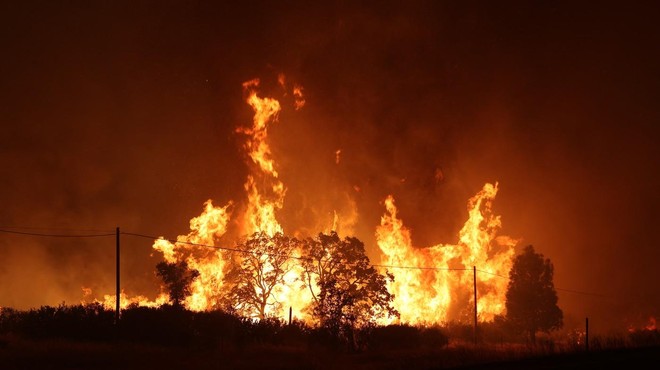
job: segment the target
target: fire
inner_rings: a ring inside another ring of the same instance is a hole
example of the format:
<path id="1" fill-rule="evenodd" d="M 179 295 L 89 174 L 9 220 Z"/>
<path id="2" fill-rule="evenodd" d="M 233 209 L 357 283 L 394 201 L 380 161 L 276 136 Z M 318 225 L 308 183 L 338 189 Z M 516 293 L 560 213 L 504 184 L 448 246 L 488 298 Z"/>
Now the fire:
<path id="1" fill-rule="evenodd" d="M 630 324 L 628 326 L 628 332 L 632 333 L 640 330 L 645 331 L 655 331 L 657 330 L 656 319 L 654 316 L 650 316 L 647 321 L 646 323 L 641 325 L 641 329 L 637 326 Z"/>
<path id="2" fill-rule="evenodd" d="M 236 130 L 249 136 L 245 147 L 249 156 L 258 167 L 256 175 L 260 177 L 261 188 L 257 186 L 254 175 L 249 175 L 245 184 L 245 189 L 248 194 L 248 203 L 245 215 L 244 235 L 250 235 L 256 232 L 265 232 L 269 237 L 284 231 L 276 218 L 276 212 L 282 208 L 286 189 L 278 176 L 267 139 L 267 129 L 269 124 L 276 122 L 281 108 L 277 100 L 259 97 L 256 89 L 259 85 L 259 79 L 254 79 L 243 84 L 244 90 L 248 94 L 247 103 L 254 109 L 253 125 L 249 128 L 240 128 Z M 285 318 L 288 307 L 307 307 L 311 301 L 311 295 L 305 290 L 297 289 L 296 282 L 301 273 L 301 266 L 293 264 L 284 269 L 288 271 L 284 276 L 285 284 L 277 287 L 273 290 L 274 300 L 280 304 L 280 312 L 275 312 L 272 307 L 267 314 Z M 293 90 L 296 110 L 302 108 L 304 101 L 302 94 L 302 88 L 296 85 Z M 286 84 L 284 75 L 280 74 L 277 80 L 284 89 Z"/>
<path id="3" fill-rule="evenodd" d="M 249 175 L 245 184 L 245 189 L 248 194 L 248 204 L 245 216 L 246 224 L 244 234 L 249 235 L 255 232 L 263 231 L 271 236 L 283 231 L 275 216 L 276 211 L 282 208 L 285 192 L 284 184 L 279 180 L 278 175 L 267 139 L 267 130 L 269 123 L 275 123 L 281 108 L 279 103 L 276 99 L 259 97 L 256 89 L 260 83 L 257 78 L 244 83 L 243 87 L 248 96 L 247 102 L 254 110 L 253 124 L 250 128 L 238 127 L 237 132 L 246 134 L 248 138 L 245 145 L 248 155 L 260 170 L 258 174 L 268 186 L 259 189 L 256 184 L 254 175 Z M 280 83 L 284 84 L 284 77 L 280 74 L 279 79 Z"/>
<path id="4" fill-rule="evenodd" d="M 389 195 L 384 202 L 386 212 L 376 230 L 377 244 L 381 253 L 381 261 L 396 278 L 388 287 L 395 296 L 394 306 L 401 314 L 399 321 L 412 324 L 441 322 L 454 319 L 462 320 L 471 317 L 473 312 L 473 265 L 478 269 L 478 316 L 480 320 L 492 320 L 494 316 L 503 312 L 507 279 L 499 279 L 496 275 L 507 275 L 512 263 L 516 240 L 497 235 L 501 225 L 500 217 L 492 214 L 491 204 L 497 193 L 497 184 L 487 183 L 468 203 L 468 219 L 459 233 L 456 244 L 440 244 L 426 248 L 415 248 L 412 244 L 411 234 L 398 216 L 394 198 Z M 230 225 L 236 227 L 242 236 L 248 237 L 256 233 L 264 233 L 271 237 L 284 231 L 276 216 L 283 207 L 287 189 L 280 179 L 268 140 L 268 127 L 277 122 L 282 107 L 277 99 L 258 96 L 259 78 L 242 83 L 246 102 L 254 112 L 251 125 L 237 128 L 236 132 L 245 135 L 244 145 L 250 171 L 245 181 L 246 205 L 235 213 L 232 201 L 223 206 L 215 206 L 211 200 L 205 201 L 203 212 L 190 220 L 190 232 L 171 241 L 161 237 L 155 240 L 152 247 L 169 263 L 186 261 L 189 267 L 198 271 L 200 276 L 191 285 L 192 294 L 183 302 L 186 308 L 198 311 L 220 308 L 222 298 L 225 294 L 225 273 L 250 251 L 239 251 L 221 241 Z M 268 316 L 287 318 L 291 307 L 296 318 L 308 321 L 312 319 L 305 309 L 313 302 L 309 289 L 301 289 L 300 250 L 295 248 L 285 267 L 284 283 L 272 289 L 272 305 L 265 310 Z M 350 194 L 346 196 L 353 209 L 340 219 L 337 210 L 332 216 L 332 231 L 350 232 L 357 219 L 357 208 Z M 121 301 L 122 309 L 134 304 L 145 306 L 159 306 L 168 302 L 168 296 L 164 291 L 153 301 L 142 296 L 128 297 L 122 292 Z M 302 86 L 292 85 L 293 107 L 297 110 L 305 105 Z M 103 303 L 109 307 L 114 307 L 116 297 L 107 294 Z M 288 84 L 284 75 L 278 75 L 278 83 L 286 92 Z M 335 163 L 339 164 L 342 150 L 335 151 Z M 442 173 L 436 170 L 436 178 L 442 181 Z M 354 186 L 355 193 L 362 191 L 358 186 Z M 266 265 L 272 271 L 275 267 Z"/>
<path id="5" fill-rule="evenodd" d="M 276 217 L 276 213 L 282 208 L 286 189 L 279 177 L 268 141 L 268 126 L 276 122 L 281 108 L 279 101 L 267 97 L 263 98 L 258 95 L 257 89 L 260 83 L 257 78 L 243 83 L 243 89 L 247 96 L 246 102 L 254 111 L 252 125 L 248 127 L 239 127 L 236 131 L 247 137 L 244 147 L 253 165 L 244 185 L 247 195 L 247 204 L 239 227 L 242 235 L 249 236 L 257 232 L 263 232 L 270 236 L 284 232 Z M 190 221 L 190 234 L 177 237 L 177 242 L 173 243 L 161 238 L 154 242 L 153 249 L 161 253 L 167 262 L 187 261 L 189 267 L 198 271 L 201 275 L 192 283 L 192 293 L 183 304 L 189 309 L 198 311 L 217 308 L 223 293 L 224 276 L 227 265 L 241 258 L 240 253 L 227 251 L 222 248 L 210 249 L 225 234 L 231 215 L 229 209 L 232 203 L 222 207 L 214 207 L 209 199 L 205 204 L 204 212 Z M 296 284 L 300 271 L 300 266 L 292 264 L 284 277 L 285 285 L 276 287 L 273 291 L 273 299 L 281 305 L 280 313 L 270 308 L 266 314 L 284 318 L 290 307 L 297 307 L 298 317 L 303 315 L 300 310 L 311 303 L 311 297 L 307 291 L 298 289 Z M 300 109 L 304 103 L 301 87 L 294 86 L 295 108 Z M 284 75 L 279 75 L 278 81 L 284 88 L 285 82 Z M 155 303 L 138 299 L 140 305 L 151 305 Z M 167 302 L 166 296 L 160 296 L 161 304 Z"/>
<path id="6" fill-rule="evenodd" d="M 153 249 L 162 253 L 165 260 L 170 263 L 185 260 L 190 268 L 199 271 L 200 275 L 192 284 L 191 288 L 192 294 L 186 299 L 185 304 L 189 309 L 200 310 L 214 307 L 215 303 L 213 297 L 219 296 L 218 287 L 224 276 L 225 259 L 221 250 L 207 247 L 214 246 L 216 241 L 225 234 L 230 217 L 231 202 L 223 207 L 217 207 L 213 205 L 211 200 L 207 200 L 202 214 L 190 220 L 190 232 L 186 235 L 179 235 L 175 244 L 162 238 L 156 240 L 153 245 Z"/>
<path id="7" fill-rule="evenodd" d="M 220 249 L 208 248 L 215 246 L 215 241 L 225 234 L 230 217 L 231 202 L 223 207 L 215 207 L 210 199 L 204 203 L 204 210 L 201 215 L 190 220 L 190 232 L 185 235 L 179 235 L 174 243 L 161 237 L 154 242 L 152 248 L 162 254 L 165 261 L 170 263 L 185 260 L 189 267 L 200 272 L 200 277 L 191 284 L 191 294 L 184 303 L 187 308 L 194 310 L 202 310 L 214 308 L 217 302 L 216 298 L 220 293 L 218 288 L 224 277 L 225 258 Z M 160 292 L 158 296 L 152 300 L 144 296 L 128 296 L 122 291 L 120 298 L 120 305 L 122 309 L 134 305 L 150 307 L 157 307 L 168 302 L 169 298 L 166 292 Z M 111 308 L 115 307 L 116 301 L 115 295 L 105 295 L 102 302 L 106 307 Z M 91 290 L 83 288 L 85 296 L 91 295 Z"/>
<path id="8" fill-rule="evenodd" d="M 142 295 L 132 296 L 129 297 L 123 290 L 120 295 L 120 305 L 122 310 L 134 305 L 142 307 L 159 307 L 168 302 L 169 298 L 167 294 L 163 293 L 159 294 L 157 298 L 152 300 L 147 297 Z M 102 302 L 104 306 L 110 309 L 114 309 L 116 304 L 116 296 L 113 294 L 108 294 L 103 296 L 104 297 Z"/>
<path id="9" fill-rule="evenodd" d="M 414 324 L 425 324 L 456 320 L 468 320 L 473 312 L 474 302 L 473 293 L 473 266 L 479 270 L 477 282 L 478 302 L 478 319 L 482 321 L 492 320 L 494 316 L 503 313 L 507 280 L 496 275 L 506 276 L 511 267 L 516 241 L 508 237 L 498 237 L 497 232 L 501 226 L 500 217 L 492 215 L 491 204 L 497 193 L 497 184 L 486 183 L 482 189 L 468 201 L 468 219 L 461 230 L 456 244 L 440 244 L 427 248 L 413 248 L 410 231 L 397 216 L 397 208 L 391 195 L 385 199 L 386 214 L 381 218 L 381 223 L 376 232 L 377 243 L 383 254 L 382 259 L 384 265 L 388 266 L 395 279 L 390 284 L 389 289 L 395 296 L 395 307 L 401 313 L 400 322 Z"/>
<path id="10" fill-rule="evenodd" d="M 293 84 L 292 92 L 294 99 L 293 103 L 295 110 L 299 110 L 305 106 L 305 100 L 303 92 L 303 87 L 297 84 Z M 278 76 L 278 83 L 283 90 L 286 96 L 287 92 L 287 81 L 286 76 L 281 72 Z"/>
<path id="11" fill-rule="evenodd" d="M 303 89 L 300 85 L 295 85 L 293 89 L 293 91 L 295 102 L 294 100 L 295 109 L 298 110 L 302 108 L 305 104 L 305 100 L 303 96 Z"/>

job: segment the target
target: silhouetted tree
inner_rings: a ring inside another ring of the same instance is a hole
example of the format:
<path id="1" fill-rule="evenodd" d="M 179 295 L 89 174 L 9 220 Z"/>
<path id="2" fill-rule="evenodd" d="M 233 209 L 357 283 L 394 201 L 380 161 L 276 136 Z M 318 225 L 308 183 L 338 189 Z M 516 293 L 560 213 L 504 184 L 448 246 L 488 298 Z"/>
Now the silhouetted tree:
<path id="1" fill-rule="evenodd" d="M 350 341 L 354 328 L 372 323 L 379 318 L 397 316 L 398 312 L 392 306 L 393 296 L 387 289 L 387 282 L 393 280 L 393 274 L 381 274 L 371 265 L 363 244 L 359 239 L 351 237 L 340 239 L 335 231 L 328 234 L 321 233 L 315 238 L 307 238 L 303 244 L 303 274 L 304 286 L 310 290 L 314 300 L 312 310 L 314 316 L 318 319 L 321 326 L 330 330 L 334 335 L 343 336 Z"/>
<path id="2" fill-rule="evenodd" d="M 193 281 L 200 275 L 198 271 L 189 268 L 186 261 L 169 263 L 167 262 L 161 262 L 156 265 L 157 274 L 163 281 L 167 288 L 171 302 L 176 307 L 181 307 L 181 303 L 191 294 L 190 286 Z"/>
<path id="3" fill-rule="evenodd" d="M 557 303 L 558 299 L 553 282 L 553 265 L 549 259 L 544 259 L 543 255 L 534 251 L 533 246 L 528 245 L 521 254 L 515 258 L 509 276 L 509 281 L 506 296 L 506 319 L 513 329 L 522 333 L 527 333 L 531 342 L 535 344 L 535 335 L 537 331 L 548 332 L 561 328 L 563 324 L 563 314 Z"/>
<path id="4" fill-rule="evenodd" d="M 297 239 L 278 233 L 271 237 L 263 232 L 257 232 L 236 248 L 247 251 L 237 256 L 225 277 L 225 282 L 229 288 L 225 299 L 226 305 L 240 315 L 265 319 L 269 306 L 274 310 L 281 308 L 281 303 L 276 300 L 275 295 L 277 291 L 284 283 L 284 277 L 294 266 L 291 260 L 291 255 L 300 243 Z"/>

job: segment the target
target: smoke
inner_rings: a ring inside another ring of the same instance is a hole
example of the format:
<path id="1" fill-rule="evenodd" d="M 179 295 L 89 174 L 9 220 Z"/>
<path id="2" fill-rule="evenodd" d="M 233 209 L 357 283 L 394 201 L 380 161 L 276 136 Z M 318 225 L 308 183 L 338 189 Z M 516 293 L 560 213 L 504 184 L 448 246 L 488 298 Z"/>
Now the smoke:
<path id="1" fill-rule="evenodd" d="M 257 77 L 264 81 L 262 95 L 278 99 L 285 105 L 278 122 L 269 129 L 272 151 L 287 192 L 279 220 L 287 233 L 307 235 L 331 229 L 337 215 L 340 234 L 352 234 L 364 241 L 372 258 L 377 258 L 374 231 L 384 210 L 383 200 L 391 193 L 417 247 L 453 242 L 467 215 L 466 202 L 486 182 L 500 182 L 493 212 L 502 215 L 503 234 L 519 238 L 553 261 L 561 306 L 570 317 L 594 317 L 590 322 L 615 326 L 631 315 L 658 315 L 657 286 L 651 286 L 659 242 L 652 232 L 658 205 L 658 155 L 654 145 L 658 78 L 648 46 L 657 44 L 658 34 L 644 9 L 525 3 L 493 6 L 438 3 L 359 5 L 339 1 L 323 5 L 284 3 L 252 8 L 235 5 L 167 5 L 155 10 L 146 5 L 90 4 L 73 9 L 62 5 L 5 5 L 2 38 L 8 50 L 1 66 L 9 77 L 1 82 L 3 128 L 0 162 L 2 168 L 0 225 L 90 229 L 137 231 L 148 235 L 172 237 L 187 232 L 189 219 L 200 213 L 207 198 L 218 204 L 245 201 L 243 185 L 249 168 L 236 127 L 250 123 L 252 112 L 243 100 L 241 82 Z M 84 285 L 100 295 L 113 292 L 113 238 L 88 241 L 56 241 L 2 236 L 2 263 L 0 305 L 23 307 L 75 301 Z M 152 274 L 159 257 L 151 255 L 150 241 L 123 237 L 122 278 L 127 293 L 157 294 L 158 282 Z M 296 111 L 292 91 L 285 96 L 277 81 L 279 72 L 304 88 L 305 106 Z M 599 294 L 574 294 L 565 290 Z"/>

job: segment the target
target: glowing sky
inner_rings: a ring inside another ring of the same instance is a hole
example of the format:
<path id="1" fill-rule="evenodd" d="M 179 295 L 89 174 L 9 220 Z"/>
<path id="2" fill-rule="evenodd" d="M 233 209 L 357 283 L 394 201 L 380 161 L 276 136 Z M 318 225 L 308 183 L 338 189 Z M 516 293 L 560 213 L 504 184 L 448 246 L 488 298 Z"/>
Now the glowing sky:
<path id="1" fill-rule="evenodd" d="M 311 232 L 334 210 L 357 209 L 354 233 L 373 251 L 374 231 L 384 210 L 382 201 L 389 193 L 395 195 L 400 213 L 418 247 L 453 241 L 466 218 L 466 201 L 486 182 L 499 181 L 500 190 L 493 209 L 502 216 L 503 233 L 521 239 L 553 261 L 560 302 L 569 324 L 590 315 L 594 328 L 660 316 L 658 215 L 660 185 L 658 155 L 659 33 L 652 9 L 642 3 L 617 5 L 565 2 L 376 2 L 371 6 L 339 1 L 321 5 L 284 1 L 251 7 L 190 2 L 97 2 L 6 2 L 0 6 L 2 51 L 0 162 L 0 226 L 83 230 L 120 228 L 150 235 L 175 236 L 188 231 L 188 221 L 199 213 L 205 200 L 214 198 L 219 204 L 243 199 L 247 171 L 242 139 L 234 129 L 251 121 L 251 108 L 244 103 L 241 82 L 257 77 L 263 79 L 265 92 L 276 94 L 278 72 L 304 87 L 306 104 L 303 110 L 284 109 L 270 133 L 280 176 L 288 190 L 281 216 L 285 232 Z M 26 307 L 79 301 L 83 285 L 103 294 L 113 292 L 114 240 L 52 240 L 0 234 L 0 306 Z M 124 283 L 127 292 L 151 294 L 158 285 L 152 270 L 157 262 L 147 240 L 124 240 Z M 566 290 L 595 293 L 603 296 L 572 293 Z M 341 162 L 336 164 L 336 150 L 341 149 Z"/>

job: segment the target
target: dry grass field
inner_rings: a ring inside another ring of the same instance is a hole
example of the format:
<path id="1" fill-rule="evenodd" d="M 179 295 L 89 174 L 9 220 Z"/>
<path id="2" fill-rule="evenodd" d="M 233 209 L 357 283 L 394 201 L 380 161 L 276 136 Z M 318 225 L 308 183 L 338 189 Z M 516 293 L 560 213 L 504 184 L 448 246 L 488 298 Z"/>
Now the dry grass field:
<path id="1" fill-rule="evenodd" d="M 220 311 L 208 312 L 193 312 L 170 307 L 152 308 L 132 308 L 124 311 L 119 325 L 115 324 L 113 312 L 96 305 L 80 306 L 46 306 L 28 311 L 0 310 L 0 370 L 11 369 L 122 369 L 126 370 L 223 369 L 307 369 L 311 370 L 352 369 L 369 370 L 438 369 L 598 369 L 615 367 L 650 368 L 647 364 L 660 364 L 660 335 L 657 330 L 641 330 L 617 335 L 589 337 L 589 351 L 580 336 L 540 336 L 534 345 L 527 344 L 520 338 L 509 336 L 496 325 L 481 325 L 479 345 L 473 344 L 472 326 L 459 324 L 433 327 L 390 325 L 355 331 L 352 341 L 331 335 L 323 329 L 310 327 L 300 322 L 287 323 L 279 320 L 252 321 Z"/>
<path id="2" fill-rule="evenodd" d="M 65 340 L 26 340 L 4 336 L 0 345 L 0 369 L 161 369 L 316 369 L 320 370 L 341 369 L 385 370 L 406 369 L 585 369 L 619 368 L 652 369 L 660 362 L 660 346 L 651 346 L 569 352 L 549 352 L 545 349 L 522 348 L 511 346 L 449 346 L 437 349 L 370 351 L 355 353 L 303 346 L 290 347 L 269 345 L 240 348 L 229 345 L 210 348 L 176 347 L 123 343 L 88 343 Z"/>

